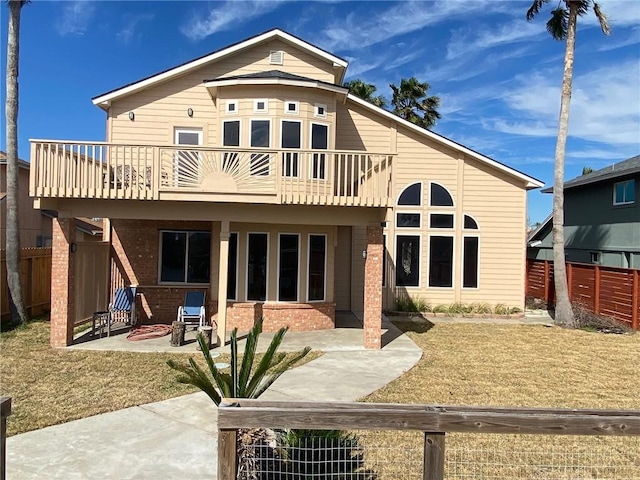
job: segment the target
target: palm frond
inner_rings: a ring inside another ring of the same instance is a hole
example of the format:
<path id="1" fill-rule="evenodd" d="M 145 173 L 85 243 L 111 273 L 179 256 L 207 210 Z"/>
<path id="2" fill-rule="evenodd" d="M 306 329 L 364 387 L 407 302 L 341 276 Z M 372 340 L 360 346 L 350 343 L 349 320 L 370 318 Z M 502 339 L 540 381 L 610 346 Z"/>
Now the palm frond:
<path id="1" fill-rule="evenodd" d="M 203 356 L 211 374 L 223 397 L 231 397 L 230 383 L 225 379 L 216 366 L 211 356 L 209 347 L 203 335 L 196 338 L 200 345 Z"/>
<path id="2" fill-rule="evenodd" d="M 593 7 L 595 15 L 598 19 L 602 32 L 606 35 L 610 35 L 611 32 L 608 20 L 608 16 L 603 12 L 602 12 L 598 3 L 594 3 Z"/>
<path id="3" fill-rule="evenodd" d="M 285 362 L 280 365 L 275 372 L 266 377 L 266 380 L 260 385 L 256 389 L 253 393 L 253 398 L 257 398 L 263 394 L 280 376 L 292 366 L 307 355 L 311 351 L 311 347 L 305 347 L 304 349 L 296 354 L 291 358 Z"/>
<path id="4" fill-rule="evenodd" d="M 247 393 L 251 398 L 255 398 L 254 393 L 258 386 L 266 375 L 269 370 L 273 367 L 275 360 L 278 360 L 277 364 L 283 359 L 276 357 L 276 353 L 282 342 L 284 336 L 290 327 L 283 327 L 275 333 L 269 346 L 260 361 L 254 372 L 247 388 Z"/>
<path id="5" fill-rule="evenodd" d="M 231 384 L 230 382 L 231 396 L 234 398 L 238 398 L 240 397 L 238 385 L 238 356 L 237 335 L 238 329 L 234 328 L 231 334 L 230 342 L 231 356 L 230 362 L 230 366 Z"/>
<path id="6" fill-rule="evenodd" d="M 568 32 L 568 19 L 569 13 L 566 9 L 562 8 L 557 8 L 551 12 L 551 20 L 550 18 L 546 25 L 546 28 L 553 38 L 558 41 L 566 39 Z"/>
<path id="7" fill-rule="evenodd" d="M 217 406 L 221 401 L 221 397 L 218 393 L 205 372 L 200 369 L 193 359 L 189 359 L 190 365 L 188 366 L 180 364 L 172 360 L 168 360 L 167 363 L 169 367 L 181 373 L 176 379 L 179 383 L 195 386 L 207 394 Z"/>
<path id="8" fill-rule="evenodd" d="M 263 319 L 259 319 L 249 333 L 247 337 L 244 351 L 242 364 L 238 378 L 238 382 L 240 391 L 238 392 L 240 395 L 244 395 L 244 391 L 246 390 L 253 365 L 255 360 L 255 356 L 260 332 L 262 331 L 262 327 Z"/>
<path id="9" fill-rule="evenodd" d="M 531 6 L 528 10 L 526 14 L 526 17 L 527 21 L 532 21 L 534 18 L 539 12 L 543 5 L 549 1 L 550 0 L 534 0 Z"/>

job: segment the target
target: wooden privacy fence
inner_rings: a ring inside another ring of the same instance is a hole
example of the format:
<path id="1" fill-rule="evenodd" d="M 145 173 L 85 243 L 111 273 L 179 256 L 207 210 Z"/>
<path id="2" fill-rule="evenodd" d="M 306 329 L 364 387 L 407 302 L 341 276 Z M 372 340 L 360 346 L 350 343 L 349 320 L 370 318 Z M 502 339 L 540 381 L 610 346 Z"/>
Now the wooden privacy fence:
<path id="1" fill-rule="evenodd" d="M 635 330 L 639 328 L 640 320 L 640 270 L 616 267 L 601 266 L 596 264 L 587 264 L 566 262 L 569 296 L 572 303 L 579 304 L 597 314 L 608 316 L 625 323 Z M 555 303 L 555 293 L 552 261 L 527 259 L 525 295 L 541 299 L 550 304 Z"/>
<path id="2" fill-rule="evenodd" d="M 51 248 L 22 248 L 21 253 L 21 262 L 20 266 L 24 300 L 30 316 L 37 316 L 50 310 L 51 272 Z M 2 295 L 0 295 L 0 305 L 2 320 L 7 320 L 10 316 L 9 295 L 7 282 L 6 259 L 6 250 L 0 250 L 0 284 L 2 288 Z"/>
<path id="3" fill-rule="evenodd" d="M 348 403 L 276 402 L 239 399 L 229 399 L 220 404 L 218 414 L 218 480 L 235 480 L 238 472 L 237 451 L 237 436 L 240 429 L 263 428 L 320 430 L 392 431 L 392 449 L 401 447 L 398 440 L 402 432 L 413 431 L 421 435 L 416 437 L 421 456 L 420 461 L 409 464 L 411 472 L 406 475 L 393 474 L 386 476 L 350 476 L 345 478 L 421 478 L 428 480 L 442 480 L 445 476 L 446 435 L 450 433 L 508 435 L 515 434 L 557 436 L 598 436 L 597 440 L 612 436 L 636 437 L 626 444 L 627 452 L 622 452 L 626 469 L 633 471 L 640 465 L 640 455 L 634 445 L 640 434 L 640 410 L 576 410 L 533 408 L 511 408 L 386 404 Z M 274 462 L 266 462 L 267 469 L 256 472 L 242 468 L 243 475 L 262 474 L 267 476 L 257 478 L 299 478 L 287 476 L 270 476 Z M 474 463 L 470 451 L 462 450 L 462 464 Z M 396 457 L 399 462 L 406 462 L 409 458 L 408 452 L 402 449 Z M 507 475 L 490 478 L 542 478 L 517 475 Z M 551 440 L 537 439 L 547 449 Z M 573 437 L 567 446 L 579 443 L 579 437 Z M 578 469 L 584 467 L 585 458 L 580 456 Z M 365 445 L 361 455 L 366 457 L 369 446 Z M 421 476 L 416 475 L 417 464 L 422 468 Z M 511 469 L 514 463 L 508 460 L 504 465 Z M 473 470 L 477 479 L 482 470 Z M 547 474 L 552 466 L 544 464 Z M 458 477 L 450 472 L 447 478 Z M 307 461 L 313 457 L 307 451 Z M 561 458 L 564 452 L 556 452 Z"/>
<path id="4" fill-rule="evenodd" d="M 106 310 L 109 304 L 110 264 L 110 242 L 87 241 L 89 242 L 77 242 L 77 247 L 75 263 L 75 316 L 74 323 L 79 324 L 90 320 L 96 311 Z"/>

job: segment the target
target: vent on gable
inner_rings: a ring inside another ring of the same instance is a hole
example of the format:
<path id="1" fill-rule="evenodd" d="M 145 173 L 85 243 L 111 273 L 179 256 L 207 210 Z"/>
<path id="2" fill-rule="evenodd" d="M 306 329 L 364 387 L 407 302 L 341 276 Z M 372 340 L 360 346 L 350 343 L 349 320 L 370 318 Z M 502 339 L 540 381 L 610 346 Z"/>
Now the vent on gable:
<path id="1" fill-rule="evenodd" d="M 270 51 L 270 64 L 275 65 L 283 65 L 283 61 L 284 53 L 283 51 Z"/>

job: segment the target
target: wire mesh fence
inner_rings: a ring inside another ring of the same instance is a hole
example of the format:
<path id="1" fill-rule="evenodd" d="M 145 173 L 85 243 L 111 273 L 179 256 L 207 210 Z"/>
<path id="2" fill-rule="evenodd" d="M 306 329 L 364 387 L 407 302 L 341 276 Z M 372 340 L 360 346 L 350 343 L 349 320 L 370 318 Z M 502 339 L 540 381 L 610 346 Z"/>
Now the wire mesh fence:
<path id="1" fill-rule="evenodd" d="M 291 480 L 295 479 L 366 480 L 414 480 L 423 479 L 424 433 L 412 431 L 330 431 L 253 429 L 240 431 L 238 437 L 238 480 Z M 572 436 L 450 433 L 446 435 L 444 479 L 486 479 L 496 480 L 519 479 L 564 480 L 600 479 L 615 480 L 640 480 L 640 437 L 614 436 Z"/>

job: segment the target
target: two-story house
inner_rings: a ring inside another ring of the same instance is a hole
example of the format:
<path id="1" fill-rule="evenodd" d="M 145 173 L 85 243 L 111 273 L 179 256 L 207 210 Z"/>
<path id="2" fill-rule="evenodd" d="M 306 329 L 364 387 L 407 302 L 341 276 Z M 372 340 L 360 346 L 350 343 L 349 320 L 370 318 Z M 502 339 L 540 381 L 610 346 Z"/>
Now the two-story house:
<path id="1" fill-rule="evenodd" d="M 432 303 L 475 302 L 501 303 L 523 308 L 526 223 L 526 190 L 543 186 L 540 181 L 428 130 L 424 130 L 354 96 L 342 86 L 348 62 L 277 28 L 95 97 L 92 102 L 106 113 L 107 141 L 91 143 L 32 139 L 31 193 L 38 208 L 56 209 L 60 214 L 54 228 L 54 276 L 51 343 L 59 347 L 73 341 L 69 313 L 73 308 L 73 253 L 69 247 L 73 216 L 99 216 L 109 219 L 109 242 L 125 281 L 138 286 L 140 322 L 171 322 L 186 290 L 207 290 L 208 316 L 217 322 L 219 335 L 233 327 L 247 329 L 261 316 L 267 331 L 289 324 L 293 330 L 333 329 L 336 311 L 345 310 L 362 313 L 365 346 L 380 349 L 382 304 L 392 306 L 395 295 L 421 296 Z"/>
<path id="2" fill-rule="evenodd" d="M 640 268 L 640 155 L 639 155 L 565 182 L 564 217 L 565 252 L 566 261 L 598 264 L 606 266 L 632 268 Z M 552 244 L 552 219 L 550 215 L 539 228 L 532 232 L 528 240 L 528 258 L 548 260 L 553 259 Z M 552 188 L 547 188 L 542 193 L 552 193 Z"/>

